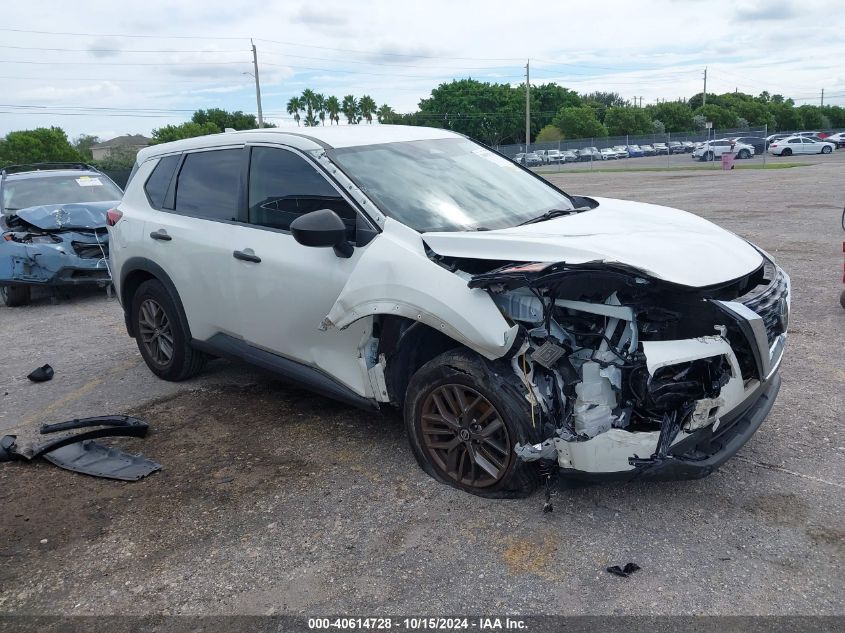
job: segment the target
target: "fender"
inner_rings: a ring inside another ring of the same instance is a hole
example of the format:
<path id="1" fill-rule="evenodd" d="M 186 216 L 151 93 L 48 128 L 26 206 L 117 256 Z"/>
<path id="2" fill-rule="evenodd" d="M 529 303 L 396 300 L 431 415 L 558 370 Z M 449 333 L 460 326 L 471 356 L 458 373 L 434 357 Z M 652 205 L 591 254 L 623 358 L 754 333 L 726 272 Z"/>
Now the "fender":
<path id="1" fill-rule="evenodd" d="M 121 269 L 119 290 L 118 294 L 124 313 L 125 323 L 129 336 L 134 338 L 129 311 L 131 306 L 131 297 L 138 285 L 150 277 L 154 277 L 163 284 L 170 294 L 179 312 L 180 319 L 189 339 L 192 340 L 190 330 L 181 299 L 169 275 L 157 264 L 151 260 L 143 257 L 132 257 L 125 261 Z M 141 271 L 148 274 L 138 284 L 126 284 L 127 280 L 130 276 Z"/>
<path id="2" fill-rule="evenodd" d="M 518 326 L 509 324 L 486 292 L 480 289 L 469 289 L 466 280 L 431 261 L 425 254 L 419 233 L 406 234 L 398 223 L 388 220 L 385 225 L 385 231 L 369 244 L 350 275 L 346 284 L 323 322 L 323 329 L 332 326 L 343 329 L 363 317 L 384 314 L 400 316 L 423 323 L 457 341 L 491 360 L 505 356 L 517 338 Z"/>

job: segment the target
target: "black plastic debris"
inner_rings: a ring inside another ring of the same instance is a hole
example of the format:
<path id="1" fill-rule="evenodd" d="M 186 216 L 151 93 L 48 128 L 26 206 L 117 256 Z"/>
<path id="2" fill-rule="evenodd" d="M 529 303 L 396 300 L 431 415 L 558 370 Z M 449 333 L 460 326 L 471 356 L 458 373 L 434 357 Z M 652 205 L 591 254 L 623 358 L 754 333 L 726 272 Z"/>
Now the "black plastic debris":
<path id="1" fill-rule="evenodd" d="M 607 571 L 615 575 L 622 577 L 626 577 L 642 568 L 635 563 L 629 562 L 622 569 L 617 565 L 607 567 Z"/>
<path id="2" fill-rule="evenodd" d="M 148 422 L 135 417 L 120 415 L 112 415 L 75 419 L 57 423 L 41 425 L 40 434 L 51 436 L 41 441 L 35 441 L 19 444 L 15 435 L 8 435 L 0 438 L 0 461 L 21 460 L 31 460 L 41 456 L 58 466 L 70 470 L 95 476 L 134 481 L 160 469 L 161 465 L 141 455 L 132 455 L 115 448 L 108 448 L 91 441 L 101 437 L 145 437 L 149 427 Z"/>
<path id="3" fill-rule="evenodd" d="M 161 465 L 139 454 L 135 455 L 124 452 L 116 448 L 109 448 L 101 445 L 92 440 L 86 440 L 81 442 L 70 444 L 44 454 L 44 458 L 57 466 L 72 471 L 99 477 L 129 481 L 137 481 L 153 472 L 161 469 Z"/>
<path id="4" fill-rule="evenodd" d="M 30 380 L 34 382 L 45 382 L 51 380 L 54 375 L 54 369 L 48 364 L 46 364 L 32 371 L 27 377 Z"/>

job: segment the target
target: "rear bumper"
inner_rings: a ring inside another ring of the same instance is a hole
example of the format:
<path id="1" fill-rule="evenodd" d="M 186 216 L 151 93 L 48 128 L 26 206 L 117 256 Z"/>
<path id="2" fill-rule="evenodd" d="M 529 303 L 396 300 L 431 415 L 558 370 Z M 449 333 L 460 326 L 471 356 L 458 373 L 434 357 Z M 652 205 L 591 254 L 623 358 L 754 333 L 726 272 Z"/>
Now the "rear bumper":
<path id="1" fill-rule="evenodd" d="M 671 447 L 666 456 L 650 464 L 643 464 L 632 470 L 613 472 L 591 473 L 570 469 L 560 468 L 561 476 L 587 481 L 618 481 L 649 480 L 656 481 L 697 479 L 709 475 L 737 453 L 763 423 L 773 405 L 780 388 L 781 380 L 779 374 L 774 374 L 733 411 L 722 419 L 717 430 L 707 427 L 694 432 Z"/>

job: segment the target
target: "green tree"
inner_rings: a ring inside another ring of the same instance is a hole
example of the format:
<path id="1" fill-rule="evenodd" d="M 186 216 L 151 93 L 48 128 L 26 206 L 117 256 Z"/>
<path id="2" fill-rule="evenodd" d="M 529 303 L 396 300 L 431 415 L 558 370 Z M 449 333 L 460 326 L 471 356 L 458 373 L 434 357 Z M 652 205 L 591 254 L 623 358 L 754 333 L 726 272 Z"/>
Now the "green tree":
<path id="1" fill-rule="evenodd" d="M 363 95 L 360 99 L 358 104 L 360 116 L 370 124 L 372 123 L 373 115 L 376 114 L 377 106 L 376 102 L 368 95 Z"/>
<path id="2" fill-rule="evenodd" d="M 797 109 L 800 117 L 800 127 L 806 130 L 817 130 L 825 127 L 824 117 L 818 106 L 806 105 L 802 105 Z"/>
<path id="3" fill-rule="evenodd" d="M 709 103 L 696 109 L 694 113 L 705 117 L 706 121 L 712 122 L 714 128 L 721 129 L 732 128 L 736 127 L 736 122 L 737 118 L 735 114 L 729 110 L 718 105 Z"/>
<path id="4" fill-rule="evenodd" d="M 378 122 L 384 124 L 388 124 L 397 123 L 399 119 L 399 116 L 388 104 L 384 104 L 379 107 L 376 113 Z"/>
<path id="5" fill-rule="evenodd" d="M 686 103 L 670 102 L 665 102 L 653 106 L 649 106 L 646 110 L 652 118 L 661 121 L 664 125 L 665 130 L 669 132 L 682 132 L 694 130 L 693 117 L 693 111 Z"/>
<path id="6" fill-rule="evenodd" d="M 538 133 L 545 126 L 549 124 L 561 107 L 573 107 L 582 105 L 582 99 L 576 92 L 556 84 L 549 83 L 531 87 L 531 125 L 532 133 Z M 524 84 L 517 89 L 521 103 L 524 103 Z"/>
<path id="7" fill-rule="evenodd" d="M 314 98 L 315 106 L 316 111 L 321 125 L 325 125 L 326 105 L 326 99 L 323 94 L 317 93 Z"/>
<path id="8" fill-rule="evenodd" d="M 608 134 L 607 128 L 599 121 L 593 108 L 588 105 L 576 107 L 562 107 L 551 123 L 559 128 L 566 138 L 572 139 L 604 137 Z"/>
<path id="9" fill-rule="evenodd" d="M 169 125 L 153 130 L 152 135 L 151 144 L 156 144 L 200 136 L 219 133 L 220 131 L 215 123 L 209 122 L 201 124 L 192 121 L 177 125 Z"/>
<path id="10" fill-rule="evenodd" d="M 99 137 L 93 135 L 83 134 L 74 139 L 72 145 L 83 159 L 89 161 L 93 160 L 93 156 L 91 148 L 94 145 L 99 143 L 100 141 Z"/>
<path id="11" fill-rule="evenodd" d="M 563 134 L 561 130 L 552 124 L 548 124 L 541 129 L 536 136 L 535 141 L 537 143 L 558 142 L 563 140 Z"/>
<path id="12" fill-rule="evenodd" d="M 45 162 L 77 162 L 81 160 L 79 152 L 71 145 L 64 130 L 58 127 L 50 127 L 31 130 L 9 132 L 0 142 L 0 165 Z"/>
<path id="13" fill-rule="evenodd" d="M 645 109 L 634 107 L 622 107 L 616 106 L 608 109 L 605 116 L 604 123 L 607 130 L 610 135 L 637 135 L 651 133 L 653 129 L 652 121 Z"/>
<path id="14" fill-rule="evenodd" d="M 137 150 L 127 147 L 116 147 L 111 149 L 107 157 L 95 162 L 96 166 L 101 169 L 107 171 L 117 171 L 131 169 L 134 165 L 137 155 Z"/>
<path id="15" fill-rule="evenodd" d="M 230 112 L 219 108 L 211 108 L 206 110 L 197 110 L 192 117 L 192 122 L 202 125 L 209 123 L 213 123 L 219 132 L 224 132 L 226 128 L 231 128 L 237 130 L 245 130 L 256 129 L 258 126 L 256 116 L 239 111 Z M 275 127 L 271 124 L 265 123 L 265 127 Z"/>
<path id="16" fill-rule="evenodd" d="M 301 118 L 300 112 L 303 108 L 302 102 L 300 98 L 296 96 L 289 98 L 287 105 L 287 114 L 291 114 L 299 127 Z"/>
<path id="17" fill-rule="evenodd" d="M 767 106 L 769 113 L 773 116 L 775 123 L 774 128 L 779 131 L 789 131 L 799 129 L 802 125 L 800 113 L 790 104 L 785 100 L 775 100 L 779 95 L 775 95 Z"/>
<path id="18" fill-rule="evenodd" d="M 347 95 L 343 97 L 341 108 L 343 113 L 347 120 L 347 124 L 356 124 L 360 122 L 359 106 L 356 98 L 352 95 Z"/>
<path id="19" fill-rule="evenodd" d="M 304 125 L 308 127 L 316 126 L 317 122 L 317 116 L 315 115 L 316 97 L 316 93 L 308 87 L 302 92 L 301 101 L 305 110 L 305 114 Z"/>
<path id="20" fill-rule="evenodd" d="M 339 117 L 341 110 L 341 106 L 339 100 L 334 96 L 330 96 L 326 101 L 326 110 L 329 116 L 330 124 L 335 123 L 339 124 Z"/>

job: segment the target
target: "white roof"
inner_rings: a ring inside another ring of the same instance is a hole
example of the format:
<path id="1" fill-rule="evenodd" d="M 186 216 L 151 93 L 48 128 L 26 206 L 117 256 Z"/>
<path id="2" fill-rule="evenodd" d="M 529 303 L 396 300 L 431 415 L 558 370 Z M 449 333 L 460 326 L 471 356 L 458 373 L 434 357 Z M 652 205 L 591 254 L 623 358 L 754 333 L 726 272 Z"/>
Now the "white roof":
<path id="1" fill-rule="evenodd" d="M 231 145 L 241 145 L 246 142 L 259 142 L 282 143 L 304 150 L 324 148 L 338 148 L 386 143 L 451 138 L 461 136 L 453 132 L 443 129 L 413 126 L 370 124 L 363 123 L 354 125 L 322 126 L 295 128 L 268 128 L 253 130 L 229 132 L 203 136 L 151 146 L 142 150 L 138 155 L 139 163 L 153 156 L 190 150 Z"/>

